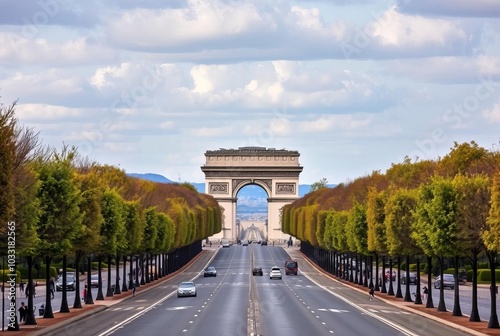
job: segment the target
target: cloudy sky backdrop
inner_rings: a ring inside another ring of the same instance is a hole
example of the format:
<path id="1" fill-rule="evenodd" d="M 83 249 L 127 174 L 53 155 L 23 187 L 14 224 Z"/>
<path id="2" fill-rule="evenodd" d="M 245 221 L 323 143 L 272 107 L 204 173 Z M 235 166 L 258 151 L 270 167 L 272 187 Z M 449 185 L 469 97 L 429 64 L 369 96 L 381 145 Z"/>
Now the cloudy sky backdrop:
<path id="1" fill-rule="evenodd" d="M 496 0 L 316 0 L 145 0 L 74 1 L 70 0 L 0 0 L 0 102 L 6 105 L 18 99 L 17 115 L 21 122 L 36 129 L 45 143 L 60 147 L 63 143 L 78 146 L 80 153 L 103 164 L 118 165 L 128 172 L 161 174 L 173 180 L 204 182 L 204 176 L 200 169 L 206 150 L 247 146 L 260 146 L 300 151 L 303 168 L 301 183 L 312 183 L 324 177 L 333 184 L 362 176 L 376 170 L 384 171 L 405 157 L 432 159 L 446 154 L 455 141 L 462 142 L 474 140 L 487 149 L 498 147 L 500 135 L 500 1 Z"/>

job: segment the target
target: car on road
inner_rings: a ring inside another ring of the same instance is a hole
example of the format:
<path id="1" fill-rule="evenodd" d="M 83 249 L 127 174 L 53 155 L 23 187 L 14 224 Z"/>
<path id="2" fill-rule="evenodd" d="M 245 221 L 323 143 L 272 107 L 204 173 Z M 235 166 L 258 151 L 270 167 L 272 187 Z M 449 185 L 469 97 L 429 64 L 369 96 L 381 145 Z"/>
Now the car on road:
<path id="1" fill-rule="evenodd" d="M 264 240 L 264 241 L 261 242 L 261 246 L 267 246 L 268 244 L 268 242 Z"/>
<path id="2" fill-rule="evenodd" d="M 196 297 L 197 295 L 197 291 L 196 286 L 194 282 L 188 282 L 182 282 L 178 285 L 177 294 L 178 297 L 192 296 Z"/>
<path id="3" fill-rule="evenodd" d="M 388 282 L 390 278 L 393 281 L 395 281 L 397 276 L 396 272 L 393 269 L 392 274 L 392 276 L 389 270 L 387 270 L 385 274 L 386 283 L 387 282 Z"/>
<path id="4" fill-rule="evenodd" d="M 288 275 L 292 274 L 297 275 L 298 269 L 298 262 L 294 260 L 286 260 L 285 263 L 284 268 L 285 266 L 285 274 Z"/>
<path id="5" fill-rule="evenodd" d="M 246 240 L 243 240 L 242 242 L 242 246 L 248 246 L 249 244 L 250 243 Z"/>
<path id="6" fill-rule="evenodd" d="M 276 266 L 274 266 L 271 268 L 270 275 L 270 279 L 282 279 L 282 274 L 280 268 Z"/>
<path id="7" fill-rule="evenodd" d="M 98 288 L 99 286 L 99 278 L 97 274 L 93 274 L 92 276 L 91 274 L 91 287 L 93 287 Z"/>
<path id="8" fill-rule="evenodd" d="M 225 240 L 223 241 L 222 242 L 222 247 L 225 248 L 229 248 L 230 246 L 229 242 Z"/>
<path id="9" fill-rule="evenodd" d="M 76 288 L 75 280 L 74 276 L 68 275 L 66 277 L 66 289 L 72 291 L 74 291 Z M 63 278 L 62 276 L 57 280 L 56 285 L 56 291 L 58 292 L 63 290 Z"/>
<path id="10" fill-rule="evenodd" d="M 408 283 L 411 284 L 417 284 L 417 274 L 414 272 L 409 272 Z M 401 278 L 400 280 L 401 284 L 406 284 L 407 276 L 406 272 L 402 274 L 401 273 Z"/>
<path id="11" fill-rule="evenodd" d="M 444 274 L 443 277 L 443 288 L 449 287 L 450 289 L 454 289 L 455 285 L 455 279 L 454 275 L 450 274 Z M 436 289 L 440 289 L 441 285 L 441 277 L 439 276 L 438 275 L 435 279 L 434 284 L 434 288 Z"/>
<path id="12" fill-rule="evenodd" d="M 217 272 L 215 268 L 216 267 L 210 266 L 206 268 L 204 272 L 204 277 L 215 277 L 217 276 Z"/>
<path id="13" fill-rule="evenodd" d="M 255 275 L 263 276 L 263 272 L 262 267 L 254 267 L 252 273 L 255 277 Z"/>

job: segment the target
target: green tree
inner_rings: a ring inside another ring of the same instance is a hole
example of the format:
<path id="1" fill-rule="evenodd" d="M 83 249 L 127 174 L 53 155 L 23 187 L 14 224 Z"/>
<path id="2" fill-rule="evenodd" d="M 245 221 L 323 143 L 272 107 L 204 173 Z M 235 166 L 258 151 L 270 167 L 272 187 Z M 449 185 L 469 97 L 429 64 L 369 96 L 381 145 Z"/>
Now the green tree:
<path id="1" fill-rule="evenodd" d="M 36 167 L 41 183 L 38 193 L 41 206 L 41 213 L 37 228 L 37 232 L 40 239 L 39 252 L 45 257 L 46 275 L 46 298 L 44 318 L 54 318 L 51 304 L 50 285 L 50 269 L 51 261 L 54 256 L 65 256 L 72 250 L 72 243 L 80 233 L 82 228 L 82 215 L 80 211 L 79 206 L 81 199 L 80 191 L 73 178 L 74 171 L 71 164 L 75 154 L 75 149 L 69 150 L 65 146 L 60 154 L 54 152 L 52 161 L 43 162 L 41 159 L 37 162 Z"/>
<path id="2" fill-rule="evenodd" d="M 421 239 L 419 246 L 423 248 L 426 254 L 437 256 L 440 266 L 440 277 L 442 282 L 443 277 L 444 263 L 444 258 L 455 256 L 457 252 L 456 241 L 457 224 L 456 218 L 457 206 L 455 191 L 451 180 L 438 176 L 434 176 L 428 184 L 421 186 L 420 191 L 420 201 L 417 210 L 418 214 L 417 227 L 417 232 L 426 235 L 425 239 Z M 446 306 L 444 300 L 444 289 L 441 282 L 440 291 L 440 298 L 438 306 L 438 311 L 446 311 Z M 431 251 L 426 251 L 429 247 Z"/>
<path id="3" fill-rule="evenodd" d="M 456 219 L 458 226 L 456 236 L 459 250 L 464 252 L 469 258 L 471 262 L 473 274 L 472 291 L 472 309 L 469 320 L 475 322 L 480 322 L 477 301 L 477 266 L 479 254 L 483 251 L 484 243 L 482 238 L 482 234 L 485 227 L 490 207 L 489 203 L 490 199 L 489 184 L 489 178 L 485 175 L 478 175 L 469 177 L 459 174 L 454 177 L 453 184 L 456 194 L 458 204 L 457 205 Z M 458 255 L 455 256 L 455 277 L 458 277 Z M 458 302 L 459 298 L 454 301 Z"/>
<path id="4" fill-rule="evenodd" d="M 143 251 L 147 254 L 145 268 L 146 266 L 146 272 L 143 271 L 142 274 L 141 284 L 149 283 L 151 280 L 150 264 L 149 259 L 149 254 L 155 252 L 156 245 L 157 241 L 159 221 L 156 208 L 155 207 L 151 207 L 145 210 L 145 222 Z"/>
<path id="5" fill-rule="evenodd" d="M 496 309 L 496 293 L 495 288 L 496 284 L 495 265 L 496 256 L 500 250 L 500 174 L 497 173 L 493 179 L 491 191 L 491 207 L 489 211 L 489 215 L 486 222 L 486 227 L 482 236 L 486 247 L 491 271 L 490 300 L 490 318 L 488 324 L 488 328 L 500 328 L 500 326 Z"/>
<path id="6" fill-rule="evenodd" d="M 103 220 L 101 205 L 104 190 L 102 186 L 102 182 L 93 169 L 85 173 L 80 173 L 75 175 L 75 180 L 81 192 L 81 201 L 79 205 L 83 217 L 82 222 L 82 229 L 73 242 L 75 258 L 75 272 L 78 276 L 80 272 L 80 265 L 85 256 L 97 251 L 99 247 L 101 238 L 100 233 Z M 80 282 L 76 281 L 75 296 L 73 308 L 82 308 L 80 293 Z M 88 279 L 91 274 L 87 274 Z"/>
<path id="7" fill-rule="evenodd" d="M 115 189 L 109 189 L 104 191 L 101 203 L 101 212 L 103 217 L 103 221 L 100 232 L 101 234 L 101 238 L 99 250 L 101 255 L 105 255 L 107 258 L 108 269 L 107 280 L 107 291 L 106 296 L 109 297 L 113 296 L 113 291 L 111 285 L 111 264 L 112 260 L 123 248 L 123 243 L 125 235 L 124 202 L 121 197 Z M 98 293 L 98 299 L 102 299 L 100 293 Z"/>
<path id="8" fill-rule="evenodd" d="M 385 218 L 386 191 L 382 191 L 378 192 L 376 188 L 373 187 L 368 189 L 366 217 L 367 223 L 367 245 L 368 251 L 375 254 L 376 259 L 375 261 L 376 269 L 375 280 L 376 278 L 375 290 L 379 291 L 379 270 L 378 266 L 379 262 L 379 255 L 382 254 L 383 256 L 382 260 L 383 262 L 382 274 L 384 274 L 385 268 L 385 256 L 388 252 L 387 245 Z M 385 281 L 382 281 L 382 293 L 386 293 Z"/>
<path id="9" fill-rule="evenodd" d="M 123 269 L 123 282 L 122 286 L 123 290 L 127 289 L 125 285 L 126 277 L 125 271 L 127 258 L 126 254 L 128 254 L 130 258 L 129 279 L 129 287 L 132 287 L 134 279 L 132 278 L 133 274 L 133 266 L 132 264 L 133 256 L 141 251 L 141 247 L 143 243 L 144 225 L 145 227 L 143 212 L 139 201 L 128 201 L 125 205 L 125 221 L 126 239 L 128 243 L 127 250 L 123 257 L 124 266 Z"/>
<path id="10" fill-rule="evenodd" d="M 315 191 L 323 188 L 327 188 L 328 186 L 328 180 L 325 178 L 323 178 L 318 181 L 310 185 L 310 192 L 314 192 Z"/>
<path id="11" fill-rule="evenodd" d="M 406 293 L 403 301 L 412 302 L 410 293 L 409 280 L 409 273 L 410 255 L 420 254 L 421 250 L 417 248 L 416 244 L 411 237 L 411 233 L 414 222 L 414 218 L 413 213 L 416 208 L 418 199 L 418 194 L 416 190 L 400 189 L 393 189 L 388 198 L 385 207 L 385 222 L 387 238 L 387 245 L 390 255 L 406 256 Z M 398 281 L 397 297 L 402 297 L 401 292 L 400 281 Z M 398 266 L 398 279 L 401 279 L 401 270 Z"/>

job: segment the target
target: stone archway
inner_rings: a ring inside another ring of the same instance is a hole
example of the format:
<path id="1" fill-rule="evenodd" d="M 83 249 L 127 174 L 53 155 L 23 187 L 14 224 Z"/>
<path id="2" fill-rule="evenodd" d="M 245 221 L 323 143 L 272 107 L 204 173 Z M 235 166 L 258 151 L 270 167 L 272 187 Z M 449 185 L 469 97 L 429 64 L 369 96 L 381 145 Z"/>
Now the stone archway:
<path id="1" fill-rule="evenodd" d="M 249 184 L 258 185 L 264 189 L 268 196 L 268 230 L 267 235 L 269 240 L 284 239 L 281 229 L 281 210 L 283 206 L 290 203 L 299 198 L 299 176 L 303 168 L 299 163 L 299 155 L 298 151 L 260 147 L 241 147 L 237 149 L 222 149 L 205 152 L 206 162 L 201 168 L 205 175 L 205 192 L 211 195 L 217 200 L 223 211 L 222 231 L 213 238 L 229 240 L 233 242 L 237 241 L 236 204 L 238 191 Z"/>

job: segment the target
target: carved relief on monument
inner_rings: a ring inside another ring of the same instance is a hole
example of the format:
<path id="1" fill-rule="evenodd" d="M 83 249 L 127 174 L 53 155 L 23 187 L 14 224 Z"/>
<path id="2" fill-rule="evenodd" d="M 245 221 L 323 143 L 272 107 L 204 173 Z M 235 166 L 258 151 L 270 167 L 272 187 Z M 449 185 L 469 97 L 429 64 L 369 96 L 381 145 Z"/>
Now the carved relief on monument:
<path id="1" fill-rule="evenodd" d="M 295 183 L 276 183 L 276 194 L 295 194 Z"/>
<path id="2" fill-rule="evenodd" d="M 240 190 L 239 189 L 242 185 L 249 184 L 253 181 L 249 179 L 233 179 L 232 182 L 232 186 L 233 194 L 236 190 Z"/>
<path id="3" fill-rule="evenodd" d="M 228 194 L 228 190 L 229 184 L 227 183 L 209 183 L 209 193 L 212 194 Z"/>

